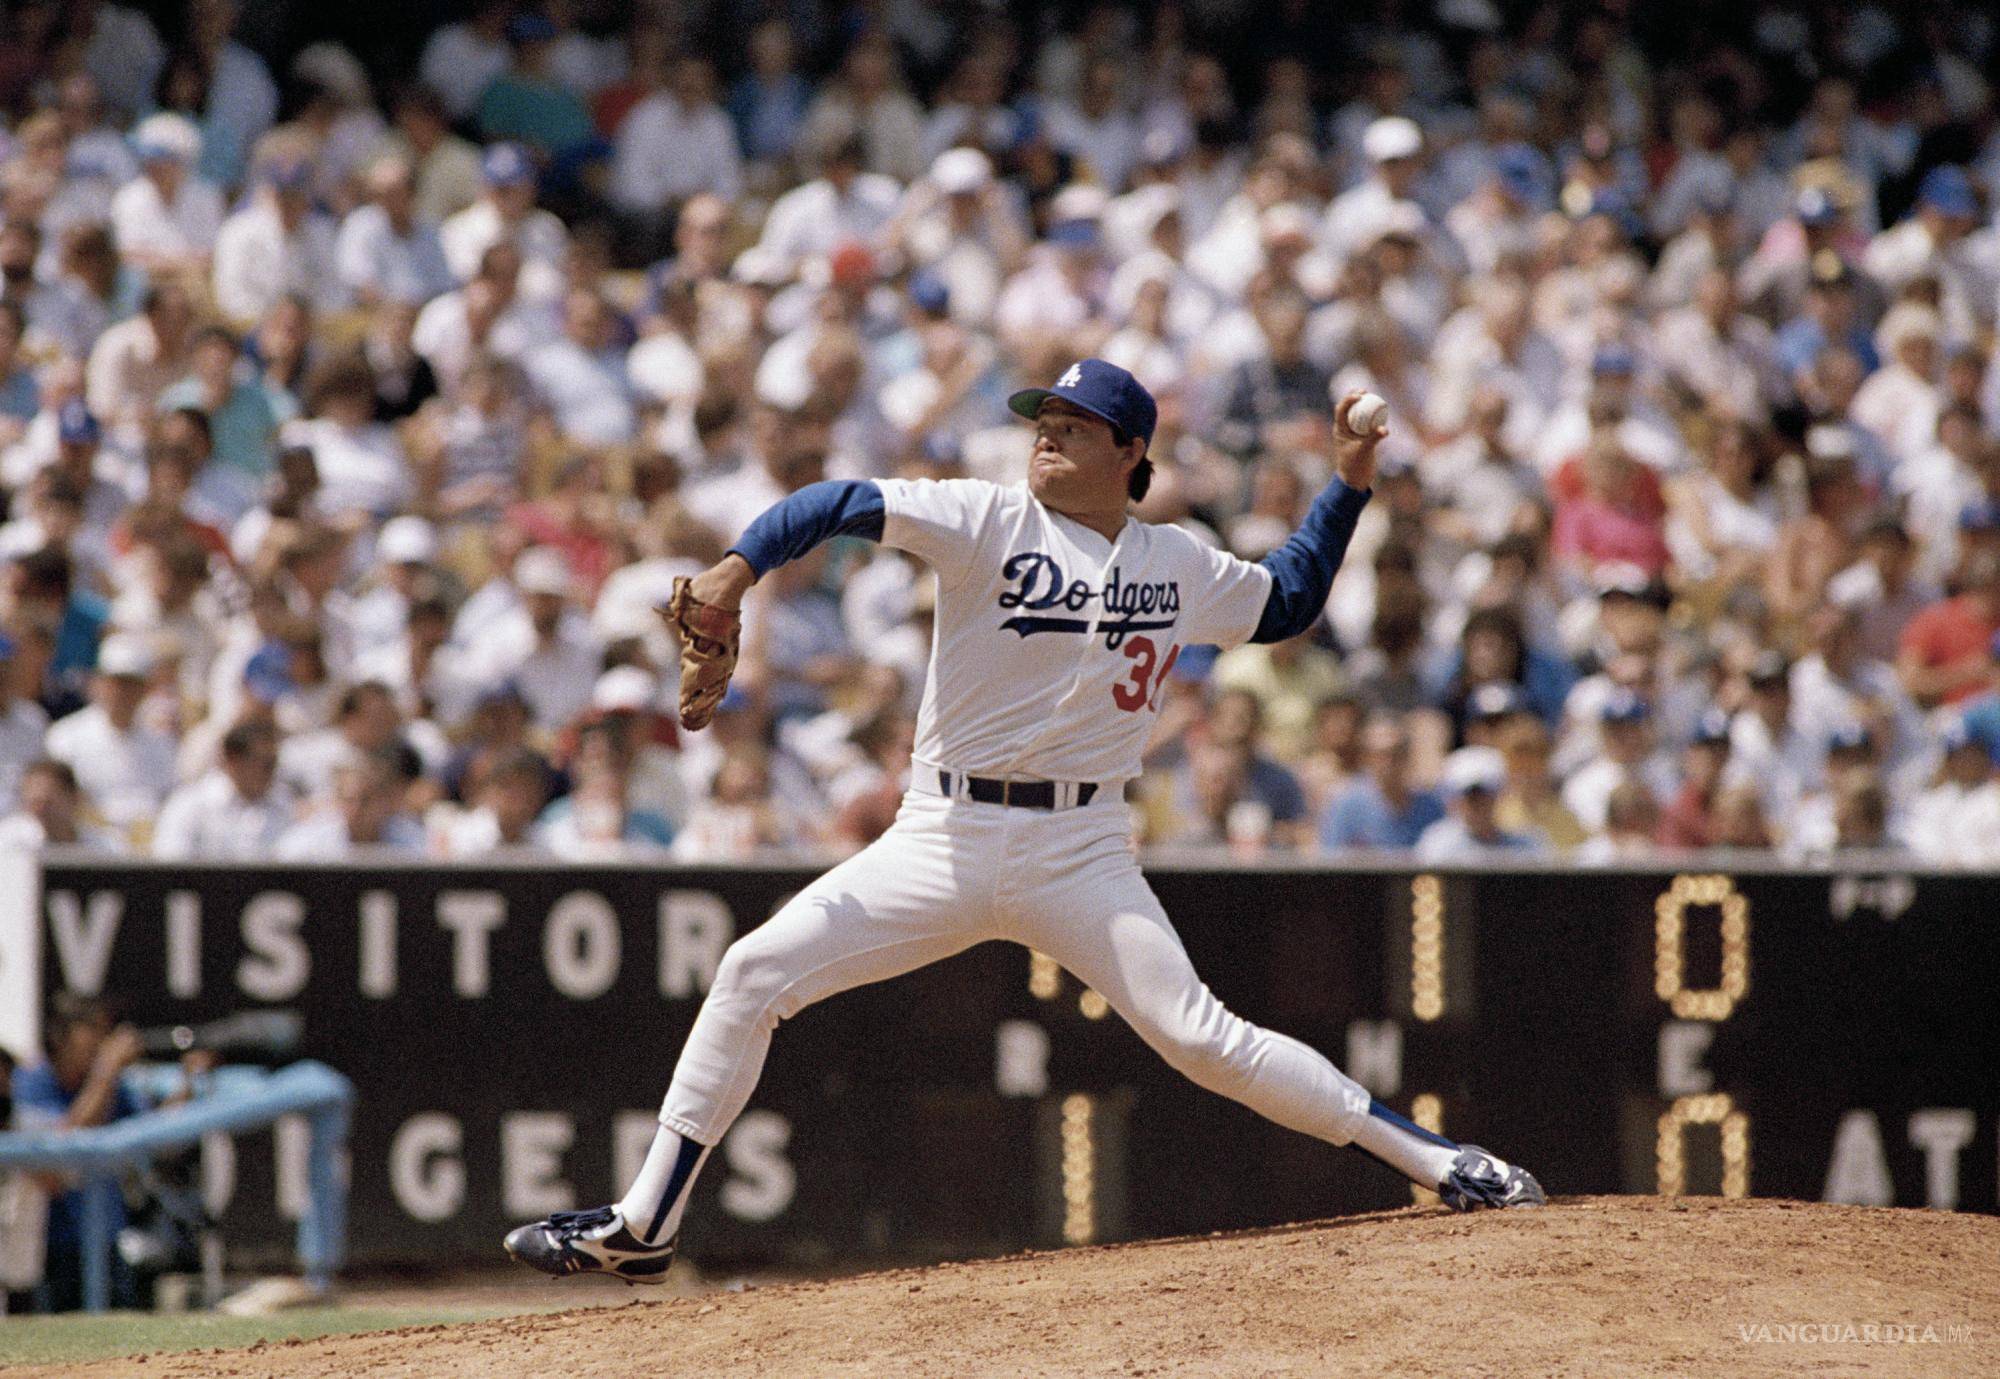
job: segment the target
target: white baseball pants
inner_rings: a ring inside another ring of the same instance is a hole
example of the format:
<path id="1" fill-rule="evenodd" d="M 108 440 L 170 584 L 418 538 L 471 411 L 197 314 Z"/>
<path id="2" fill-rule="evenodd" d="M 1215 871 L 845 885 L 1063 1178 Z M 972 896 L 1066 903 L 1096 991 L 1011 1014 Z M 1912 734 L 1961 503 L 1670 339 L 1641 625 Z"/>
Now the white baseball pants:
<path id="1" fill-rule="evenodd" d="M 1279 1124 L 1336 1144 L 1347 1144 L 1368 1114 L 1370 1094 L 1310 1047 L 1234 1016 L 1205 986 L 1133 857 L 1128 808 L 1117 796 L 1080 808 L 1052 811 L 958 801 L 912 791 L 887 834 L 801 891 L 771 919 L 730 946 L 682 1053 L 660 1115 L 662 1125 L 702 1144 L 715 1144 L 741 1112 L 757 1084 L 775 1026 L 808 1005 L 853 987 L 894 977 L 994 938 L 1040 950 L 1101 995 L 1165 1061 L 1200 1085 L 1239 1101 Z"/>

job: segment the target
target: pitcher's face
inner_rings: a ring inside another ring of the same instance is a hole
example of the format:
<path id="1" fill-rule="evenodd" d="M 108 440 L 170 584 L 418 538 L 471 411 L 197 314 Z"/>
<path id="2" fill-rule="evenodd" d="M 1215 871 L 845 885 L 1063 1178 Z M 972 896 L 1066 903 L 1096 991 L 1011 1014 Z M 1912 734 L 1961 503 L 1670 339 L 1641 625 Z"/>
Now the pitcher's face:
<path id="1" fill-rule="evenodd" d="M 1122 447 L 1115 443 L 1110 423 L 1060 399 L 1050 398 L 1042 404 L 1035 419 L 1035 445 L 1030 464 L 1030 490 L 1036 498 L 1057 512 L 1102 510 L 1121 502 L 1141 453 L 1141 443 L 1135 440 Z"/>

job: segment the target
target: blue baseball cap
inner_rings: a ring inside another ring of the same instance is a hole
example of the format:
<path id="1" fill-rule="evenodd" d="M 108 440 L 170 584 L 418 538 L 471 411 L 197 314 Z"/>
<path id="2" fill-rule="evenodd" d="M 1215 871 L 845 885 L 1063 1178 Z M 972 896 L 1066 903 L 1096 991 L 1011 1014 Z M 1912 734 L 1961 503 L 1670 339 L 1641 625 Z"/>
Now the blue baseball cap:
<path id="1" fill-rule="evenodd" d="M 940 275 L 929 269 L 921 269 L 912 275 L 908 284 L 908 296 L 913 305 L 925 312 L 935 315 L 947 312 L 950 302 L 950 294 L 948 286 Z"/>
<path id="2" fill-rule="evenodd" d="M 72 444 L 95 444 L 101 439 L 101 426 L 81 399 L 72 399 L 62 405 L 58 413 L 58 438 L 61 443 Z"/>
<path id="3" fill-rule="evenodd" d="M 1497 148 L 1493 155 L 1493 172 L 1500 185 L 1518 201 L 1544 209 L 1551 199 L 1553 177 L 1543 156 L 1535 149 L 1525 144 L 1514 143 Z"/>
<path id="4" fill-rule="evenodd" d="M 483 689 L 476 697 L 476 706 L 481 709 L 502 704 L 512 704 L 526 707 L 528 702 L 523 688 L 519 681 L 511 677 Z"/>
<path id="5" fill-rule="evenodd" d="M 1958 527 L 1963 532 L 1985 532 L 2000 530 L 2000 500 L 1985 499 L 1963 506 L 1958 519 Z"/>
<path id="6" fill-rule="evenodd" d="M 291 157 L 277 160 L 266 164 L 260 171 L 262 181 L 278 190 L 298 190 L 309 186 L 313 175 L 313 167 L 310 161 L 304 158 Z"/>
<path id="7" fill-rule="evenodd" d="M 1963 168 L 1953 165 L 1940 165 L 1926 173 L 1919 186 L 1918 197 L 1923 204 L 1944 214 L 1956 217 L 1977 218 L 1978 202 L 1971 180 Z"/>
<path id="8" fill-rule="evenodd" d="M 1822 226 L 1837 222 L 1843 214 L 1838 203 L 1824 188 L 1810 187 L 1800 192 L 1794 207 L 1797 219 L 1806 226 Z"/>
<path id="9" fill-rule="evenodd" d="M 1018 415 L 1033 420 L 1046 399 L 1058 398 L 1104 420 L 1128 435 L 1140 437 L 1150 444 L 1157 420 L 1157 406 L 1152 396 L 1129 371 L 1100 359 L 1088 358 L 1071 365 L 1051 388 L 1029 388 L 1010 395 L 1007 406 Z"/>
<path id="10" fill-rule="evenodd" d="M 536 10 L 514 16 L 507 24 L 505 34 L 508 41 L 517 44 L 552 40 L 558 36 L 558 31 L 550 19 Z"/>
<path id="11" fill-rule="evenodd" d="M 1737 210 L 1737 199 L 1732 180 L 1725 176 L 1714 181 L 1704 182 L 1697 187 L 1695 198 L 1696 207 L 1701 212 L 1713 215 L 1732 213 Z"/>
<path id="12" fill-rule="evenodd" d="M 1591 372 L 1596 375 L 1632 376 L 1637 370 L 1637 358 L 1630 348 L 1618 343 L 1613 342 L 1600 345 L 1593 354 Z"/>
<path id="13" fill-rule="evenodd" d="M 1100 227 L 1095 220 L 1083 218 L 1073 218 L 1058 222 L 1050 226 L 1045 237 L 1047 243 L 1065 248 L 1089 248 L 1097 245 L 1101 238 Z"/>
<path id="14" fill-rule="evenodd" d="M 243 685 L 249 693 L 264 704 L 274 703 L 292 691 L 296 687 L 291 671 L 292 650 L 283 642 L 271 641 L 261 646 L 247 662 L 243 674 Z"/>
<path id="15" fill-rule="evenodd" d="M 1731 741 L 1732 721 L 1727 711 L 1717 708 L 1711 708 L 1702 714 L 1697 723 L 1692 740 L 1695 745 L 1728 745 Z"/>
<path id="16" fill-rule="evenodd" d="M 919 453 L 924 461 L 934 465 L 948 467 L 962 467 L 964 463 L 962 448 L 954 435 L 946 430 L 932 430 L 923 436 L 919 445 Z"/>
<path id="17" fill-rule="evenodd" d="M 486 181 L 496 185 L 513 185 L 532 180 L 536 176 L 532 158 L 522 145 L 511 143 L 498 143 L 487 149 L 482 160 L 482 171 Z"/>
<path id="18" fill-rule="evenodd" d="M 1609 695 L 1601 706 L 1599 716 L 1601 721 L 1608 724 L 1619 723 L 1639 723 L 1647 721 L 1651 714 L 1650 706 L 1644 698 L 1628 689 L 1619 689 Z"/>

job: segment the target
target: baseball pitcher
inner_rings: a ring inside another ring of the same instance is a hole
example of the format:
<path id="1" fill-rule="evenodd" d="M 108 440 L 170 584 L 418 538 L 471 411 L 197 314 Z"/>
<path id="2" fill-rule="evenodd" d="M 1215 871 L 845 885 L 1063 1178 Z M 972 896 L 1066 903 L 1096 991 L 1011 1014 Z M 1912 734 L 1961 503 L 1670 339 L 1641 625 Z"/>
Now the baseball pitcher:
<path id="1" fill-rule="evenodd" d="M 937 578 L 935 642 L 918 721 L 909 790 L 893 827 L 872 845 L 827 873 L 728 950 L 676 1066 L 646 1163 L 620 1203 L 519 1226 L 504 1241 L 514 1258 L 552 1275 L 603 1271 L 637 1282 L 658 1282 L 671 1263 L 691 1182 L 753 1092 L 776 1026 L 815 1001 L 946 958 L 985 940 L 1005 939 L 1042 951 L 1103 996 L 1160 1056 L 1193 1080 L 1299 1132 L 1365 1151 L 1461 1209 L 1538 1205 L 1546 1199 L 1531 1175 L 1479 1148 L 1460 1145 L 1396 1115 L 1309 1046 L 1235 1016 L 1204 986 L 1135 860 L 1123 785 L 1138 774 L 1164 681 L 1185 645 L 1280 641 L 1305 631 L 1321 611 L 1372 482 L 1381 420 L 1363 434 L 1349 426 L 1359 393 L 1336 406 L 1337 473 L 1288 542 L 1257 564 L 1209 547 L 1181 527 L 1140 523 L 1127 510 L 1149 485 L 1155 401 L 1123 368 L 1086 358 L 1048 387 L 1015 393 L 1009 407 L 1034 423 L 1035 443 L 1026 485 L 891 480 L 814 483 L 754 520 L 719 564 L 678 586 L 664 612 L 684 640 L 682 718 L 696 728 L 708 720 L 734 666 L 738 607 L 756 580 L 837 533 L 868 537 L 922 557 Z"/>

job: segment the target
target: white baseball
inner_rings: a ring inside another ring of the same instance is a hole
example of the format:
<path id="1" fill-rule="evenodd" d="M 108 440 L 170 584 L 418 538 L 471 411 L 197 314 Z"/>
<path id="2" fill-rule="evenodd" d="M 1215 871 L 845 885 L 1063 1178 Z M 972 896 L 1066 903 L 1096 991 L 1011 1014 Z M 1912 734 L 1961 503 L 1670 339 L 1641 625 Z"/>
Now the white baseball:
<path id="1" fill-rule="evenodd" d="M 1373 437 L 1387 416 L 1388 405 L 1385 399 L 1369 391 L 1361 395 L 1348 410 L 1345 424 L 1352 434 L 1362 437 Z"/>

